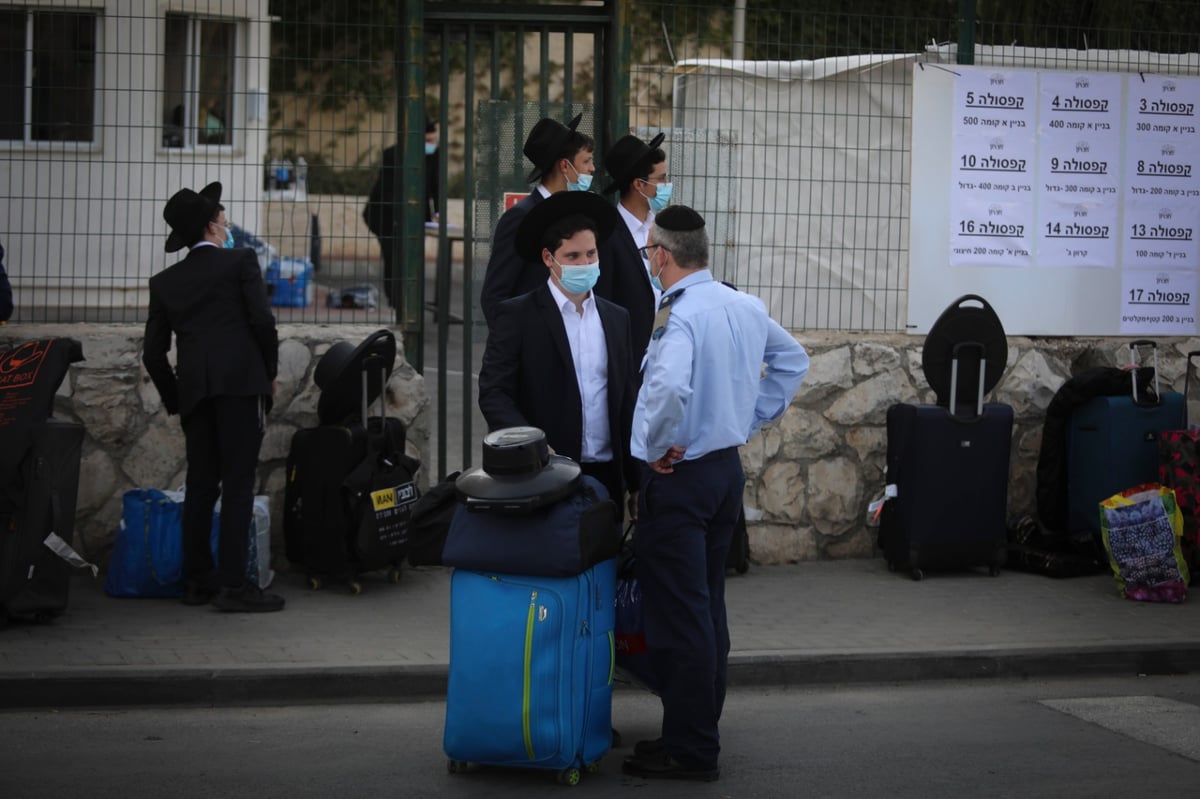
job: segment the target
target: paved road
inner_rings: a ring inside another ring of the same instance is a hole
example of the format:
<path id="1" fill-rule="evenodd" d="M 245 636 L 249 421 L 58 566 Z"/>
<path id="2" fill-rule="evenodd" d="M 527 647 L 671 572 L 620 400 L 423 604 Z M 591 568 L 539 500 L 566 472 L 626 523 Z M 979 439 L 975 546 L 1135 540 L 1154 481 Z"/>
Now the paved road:
<path id="1" fill-rule="evenodd" d="M 602 797 L 824 797 L 885 796 L 903 799 L 1006 797 L 1192 796 L 1200 774 L 1200 684 L 1188 678 L 1130 678 L 1119 680 L 992 681 L 779 690 L 741 690 L 730 693 L 722 725 L 722 778 L 716 785 L 649 782 L 619 773 L 628 745 L 605 756 L 598 774 L 585 776 L 572 795 Z M 565 789 L 544 773 L 490 769 L 449 776 L 441 749 L 443 703 L 107 711 L 11 712 L 0 714 L 0 795 L 8 799 L 162 799 L 211 799 L 216 796 L 292 799 L 377 796 L 512 797 L 561 796 Z M 614 720 L 628 741 L 654 736 L 659 716 L 656 699 L 641 691 L 618 691 Z"/>

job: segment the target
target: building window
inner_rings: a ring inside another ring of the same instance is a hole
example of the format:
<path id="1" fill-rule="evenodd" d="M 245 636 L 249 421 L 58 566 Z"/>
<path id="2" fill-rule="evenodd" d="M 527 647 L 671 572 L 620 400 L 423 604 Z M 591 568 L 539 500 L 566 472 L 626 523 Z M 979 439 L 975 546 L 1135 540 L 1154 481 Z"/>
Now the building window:
<path id="1" fill-rule="evenodd" d="M 237 23 L 168 13 L 166 20 L 164 51 L 163 146 L 170 148 L 205 146 L 229 146 L 233 144 L 233 123 L 237 29 Z"/>
<path id="2" fill-rule="evenodd" d="M 0 141 L 33 142 L 95 142 L 98 14 L 89 13 L 0 9 Z"/>

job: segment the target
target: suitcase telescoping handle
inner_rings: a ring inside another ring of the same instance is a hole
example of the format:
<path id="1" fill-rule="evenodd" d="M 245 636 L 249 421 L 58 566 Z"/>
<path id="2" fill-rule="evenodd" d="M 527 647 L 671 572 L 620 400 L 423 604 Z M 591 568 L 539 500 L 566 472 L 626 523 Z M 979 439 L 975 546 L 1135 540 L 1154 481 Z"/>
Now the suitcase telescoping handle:
<path id="1" fill-rule="evenodd" d="M 1130 364 L 1130 370 L 1132 378 L 1132 395 L 1135 406 L 1143 403 L 1139 400 L 1137 375 L 1139 362 L 1138 351 L 1140 347 L 1147 347 L 1152 351 L 1153 361 L 1155 396 L 1157 401 L 1161 403 L 1161 393 L 1159 389 L 1157 347 L 1155 340 L 1141 339 L 1130 342 L 1129 346 Z"/>
<path id="2" fill-rule="evenodd" d="M 390 369 L 383 363 L 375 364 L 375 360 L 383 360 L 369 354 L 364 361 L 361 376 L 361 403 L 362 423 L 365 429 L 369 430 L 368 385 L 368 374 L 372 368 L 378 368 L 380 372 L 381 387 L 379 398 L 381 424 L 386 429 L 387 413 L 386 404 L 387 386 L 390 379 Z"/>
<path id="3" fill-rule="evenodd" d="M 952 349 L 951 379 L 949 412 L 951 416 L 956 415 L 958 370 L 960 352 L 966 349 L 976 349 L 979 354 L 979 372 L 978 391 L 976 411 L 976 416 L 982 416 L 984 395 L 986 364 L 986 349 L 982 343 L 971 341 L 964 341 L 955 345 Z"/>
<path id="4" fill-rule="evenodd" d="M 1184 391 L 1185 421 L 1185 427 L 1190 429 L 1193 424 L 1200 423 L 1200 418 L 1193 419 L 1189 407 L 1189 402 L 1192 400 L 1190 388 L 1193 381 L 1199 374 L 1195 366 L 1195 360 L 1200 357 L 1200 350 L 1191 351 L 1186 354 L 1186 367 Z"/>

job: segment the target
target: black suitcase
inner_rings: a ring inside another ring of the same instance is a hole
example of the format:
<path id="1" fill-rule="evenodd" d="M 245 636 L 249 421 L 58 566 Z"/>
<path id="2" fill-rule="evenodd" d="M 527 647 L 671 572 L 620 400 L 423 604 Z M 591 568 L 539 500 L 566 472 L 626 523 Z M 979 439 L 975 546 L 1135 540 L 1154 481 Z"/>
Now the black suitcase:
<path id="1" fill-rule="evenodd" d="M 0 626 L 9 619 L 46 621 L 64 612 L 68 604 L 71 567 L 47 542 L 52 533 L 69 547 L 73 534 L 84 429 L 80 424 L 49 419 L 32 430 L 32 443 L 18 469 L 19 485 L 6 487 L 14 490 L 0 501 Z"/>
<path id="2" fill-rule="evenodd" d="M 409 513 L 416 498 L 413 460 L 403 454 L 404 428 L 398 419 L 369 418 L 370 432 L 361 425 L 327 425 L 295 432 L 288 458 L 284 526 L 286 554 L 290 562 L 304 566 L 311 585 L 316 589 L 329 581 L 346 581 L 355 594 L 362 588 L 355 577 L 362 572 L 387 569 L 389 581 L 398 581 L 401 563 L 407 555 Z M 386 524 L 382 531 L 372 525 L 372 516 L 381 515 Z M 371 444 L 371 439 L 385 438 L 386 444 Z"/>
<path id="3" fill-rule="evenodd" d="M 361 403 L 358 417 L 295 432 L 287 462 L 284 517 L 285 549 L 289 561 L 304 566 L 311 586 L 316 589 L 329 581 L 345 581 L 354 593 L 360 592 L 359 573 L 386 569 L 389 581 L 399 581 L 401 564 L 407 555 L 410 512 L 418 497 L 414 477 L 419 462 L 405 454 L 405 430 L 402 421 L 386 417 L 385 389 L 392 361 L 385 352 L 395 350 L 391 334 L 383 330 L 363 343 L 343 362 L 341 372 L 329 372 L 322 388 L 330 391 L 330 401 L 321 400 L 325 418 L 343 418 L 345 404 L 356 397 Z M 380 416 L 368 417 L 367 405 L 376 395 L 380 401 Z M 347 379 L 361 380 L 356 392 L 345 388 Z"/>
<path id="4" fill-rule="evenodd" d="M 890 569 L 910 568 L 913 579 L 922 580 L 925 568 L 961 568 L 986 565 L 992 575 L 998 574 L 1007 553 L 1006 516 L 1013 413 L 1010 405 L 984 402 L 984 369 L 980 368 L 978 399 L 973 408 L 959 410 L 956 406 L 958 352 L 968 347 L 983 348 L 966 342 L 955 347 L 954 374 L 949 391 L 949 409 L 940 405 L 895 404 L 887 412 L 887 480 L 896 492 L 883 506 L 878 541 Z"/>

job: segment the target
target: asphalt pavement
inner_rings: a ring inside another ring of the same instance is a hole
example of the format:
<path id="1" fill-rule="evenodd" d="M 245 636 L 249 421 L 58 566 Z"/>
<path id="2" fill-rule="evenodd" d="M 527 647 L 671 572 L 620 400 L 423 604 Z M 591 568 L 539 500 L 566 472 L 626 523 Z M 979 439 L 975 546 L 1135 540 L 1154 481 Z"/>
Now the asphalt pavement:
<path id="1" fill-rule="evenodd" d="M 944 679 L 1189 673 L 1200 670 L 1200 594 L 1177 606 L 1136 602 L 1119 597 L 1111 573 L 1063 580 L 1008 570 L 993 578 L 984 570 L 930 573 L 921 582 L 888 570 L 882 558 L 750 567 L 748 574 L 729 577 L 727 595 L 732 641 L 730 680 L 733 685 L 791 685 Z M 0 708 L 196 704 L 280 704 L 340 701 L 399 701 L 444 696 L 449 659 L 449 568 L 425 567 L 404 570 L 398 584 L 390 584 L 382 573 L 364 575 L 360 595 L 336 585 L 313 591 L 301 572 L 277 573 L 274 589 L 288 599 L 285 611 L 265 614 L 225 614 L 209 606 L 190 607 L 171 599 L 116 599 L 105 595 L 101 581 L 84 574 L 73 578 L 67 613 L 47 624 L 13 624 L 0 631 Z"/>

